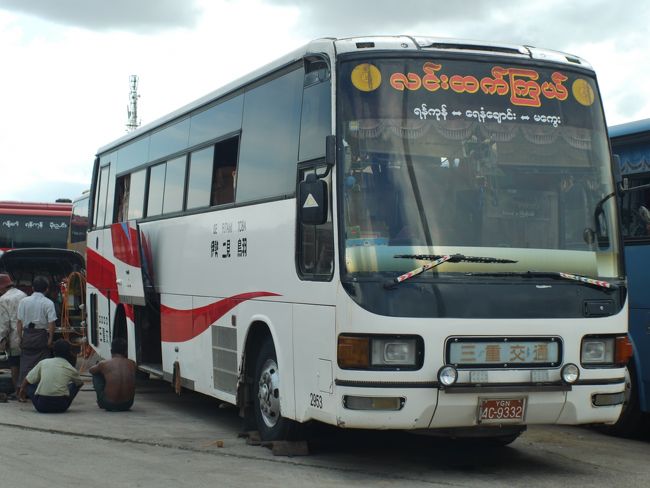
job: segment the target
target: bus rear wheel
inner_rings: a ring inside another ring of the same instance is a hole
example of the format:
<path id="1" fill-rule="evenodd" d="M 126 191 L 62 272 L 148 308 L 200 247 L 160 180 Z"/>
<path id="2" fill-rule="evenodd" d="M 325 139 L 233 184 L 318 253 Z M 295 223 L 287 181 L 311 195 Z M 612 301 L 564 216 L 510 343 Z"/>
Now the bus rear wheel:
<path id="1" fill-rule="evenodd" d="M 257 357 L 253 388 L 254 410 L 255 423 L 259 432 L 261 440 L 268 441 L 294 439 L 297 432 L 297 423 L 286 418 L 282 417 L 280 406 L 281 378 L 275 348 L 272 340 L 268 337 L 263 344 Z"/>

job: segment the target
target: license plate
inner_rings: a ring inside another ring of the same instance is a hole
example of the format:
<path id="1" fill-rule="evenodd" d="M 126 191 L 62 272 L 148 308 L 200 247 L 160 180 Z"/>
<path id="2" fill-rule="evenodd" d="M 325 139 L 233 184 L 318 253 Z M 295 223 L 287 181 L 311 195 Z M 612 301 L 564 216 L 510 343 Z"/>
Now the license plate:
<path id="1" fill-rule="evenodd" d="M 517 398 L 513 399 L 479 399 L 478 423 L 486 423 L 523 422 L 525 407 L 525 398 Z"/>

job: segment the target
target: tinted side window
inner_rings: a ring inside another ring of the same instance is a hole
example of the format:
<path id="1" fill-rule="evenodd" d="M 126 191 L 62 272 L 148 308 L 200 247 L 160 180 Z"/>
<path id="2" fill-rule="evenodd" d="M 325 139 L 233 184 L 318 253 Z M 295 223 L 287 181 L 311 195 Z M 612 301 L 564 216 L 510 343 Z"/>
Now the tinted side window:
<path id="1" fill-rule="evenodd" d="M 146 136 L 137 140 L 130 142 L 125 146 L 120 148 L 117 153 L 117 161 L 118 167 L 114 174 L 117 173 L 121 173 L 147 162 L 149 159 L 149 147 L 150 137 Z"/>
<path id="2" fill-rule="evenodd" d="M 190 119 L 187 118 L 167 127 L 151 135 L 149 151 L 149 162 L 176 152 L 186 149 L 188 146 L 190 123 Z"/>
<path id="3" fill-rule="evenodd" d="M 138 219 L 143 217 L 146 176 L 146 169 L 145 169 L 132 173 L 131 176 L 130 187 L 128 199 L 128 220 Z"/>
<path id="4" fill-rule="evenodd" d="M 239 143 L 238 145 L 239 138 L 235 137 L 227 140 L 221 141 L 215 145 L 214 169 L 212 187 L 211 205 L 217 205 L 228 204 L 234 202 L 235 189 L 236 183 L 236 171 L 238 156 L 237 158 Z"/>
<path id="5" fill-rule="evenodd" d="M 78 242 L 82 242 L 86 240 L 86 232 L 88 225 L 88 212 L 89 198 L 85 197 L 74 202 L 72 212 L 70 234 L 70 242 L 74 243 Z"/>
<path id="6" fill-rule="evenodd" d="M 214 150 L 212 146 L 190 154 L 190 161 L 187 200 L 186 208 L 191 209 L 210 205 L 211 185 L 212 181 L 213 161 Z"/>
<path id="7" fill-rule="evenodd" d="M 163 207 L 163 213 L 177 212 L 183 210 L 183 201 L 185 181 L 186 163 L 186 155 L 167 162 L 166 176 L 165 181 Z"/>
<path id="8" fill-rule="evenodd" d="M 624 239 L 628 241 L 641 239 L 646 240 L 650 238 L 650 189 L 646 188 L 638 190 L 628 191 L 619 195 L 619 203 L 621 218 L 621 227 Z M 633 188 L 650 184 L 650 175 L 632 175 L 626 176 L 628 179 L 628 187 Z"/>
<path id="9" fill-rule="evenodd" d="M 100 172 L 97 196 L 94 213 L 95 219 L 95 227 L 103 227 L 106 213 L 106 199 L 108 186 L 109 172 L 110 166 L 106 166 L 101 168 Z"/>
<path id="10" fill-rule="evenodd" d="M 165 182 L 166 162 L 152 167 L 151 166 L 149 178 L 149 187 L 146 216 L 150 216 L 161 215 L 163 208 L 163 194 Z"/>
<path id="11" fill-rule="evenodd" d="M 239 166 L 237 172 L 237 203 L 264 198 L 288 195 L 295 193 L 296 168 L 298 153 L 299 124 L 303 79 L 303 70 L 299 69 L 254 88 L 245 94 Z"/>
<path id="12" fill-rule="evenodd" d="M 208 140 L 216 138 L 230 133 L 239 131 L 241 127 L 243 104 L 243 94 L 231 99 L 196 114 L 191 117 L 190 139 L 189 145 L 193 146 Z"/>
<path id="13" fill-rule="evenodd" d="M 334 269 L 334 240 L 331 208 L 330 204 L 327 221 L 321 225 L 306 225 L 298 222 L 297 264 L 300 277 L 304 280 L 328 281 L 332 278 Z M 309 173 L 325 174 L 326 166 L 316 167 L 306 168 L 300 172 L 300 178 L 303 182 Z M 329 190 L 331 187 L 331 172 L 325 179 Z M 332 193 L 328 191 L 328 199 Z"/>
<path id="14" fill-rule="evenodd" d="M 305 88 L 303 97 L 302 110 L 300 140 L 300 149 L 299 160 L 304 161 L 324 157 L 325 153 L 325 137 L 331 133 L 331 97 L 330 93 L 331 85 L 329 80 Z"/>

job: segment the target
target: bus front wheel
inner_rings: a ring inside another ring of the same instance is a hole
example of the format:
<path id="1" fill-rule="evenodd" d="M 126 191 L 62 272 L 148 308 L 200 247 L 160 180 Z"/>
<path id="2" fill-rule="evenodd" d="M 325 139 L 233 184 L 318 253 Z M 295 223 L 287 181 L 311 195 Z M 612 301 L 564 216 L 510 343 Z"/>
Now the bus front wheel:
<path id="1" fill-rule="evenodd" d="M 647 433 L 649 416 L 641 411 L 638 397 L 637 374 L 634 366 L 631 362 L 626 369 L 625 378 L 625 398 L 621 414 L 617 422 L 613 424 L 600 426 L 600 430 L 608 434 L 622 437 L 633 438 L 639 437 Z"/>
<path id="2" fill-rule="evenodd" d="M 294 438 L 297 431 L 297 423 L 286 418 L 282 417 L 280 408 L 281 380 L 280 372 L 277 362 L 276 352 L 271 338 L 267 338 L 263 344 L 257 357 L 253 389 L 254 411 L 255 422 L 260 435 L 261 440 L 266 441 L 284 440 Z"/>

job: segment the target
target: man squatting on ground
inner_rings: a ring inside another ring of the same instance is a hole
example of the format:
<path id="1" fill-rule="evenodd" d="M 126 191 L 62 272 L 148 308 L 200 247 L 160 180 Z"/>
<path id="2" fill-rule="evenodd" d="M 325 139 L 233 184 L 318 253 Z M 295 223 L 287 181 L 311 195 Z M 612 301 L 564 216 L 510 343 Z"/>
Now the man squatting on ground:
<path id="1" fill-rule="evenodd" d="M 134 401 L 136 364 L 128 358 L 127 343 L 124 338 L 117 338 L 112 341 L 111 348 L 112 359 L 102 361 L 88 369 L 92 375 L 93 383 L 96 393 L 98 406 L 108 411 L 125 411 L 130 409 Z"/>
<path id="2" fill-rule="evenodd" d="M 83 384 L 82 380 L 77 369 L 70 364 L 70 344 L 62 338 L 55 342 L 53 347 L 54 357 L 42 360 L 29 372 L 23 381 L 19 393 L 19 401 L 25 401 L 26 394 L 31 399 L 36 410 L 42 413 L 60 413 L 67 410 Z"/>
<path id="3" fill-rule="evenodd" d="M 20 361 L 20 342 L 17 327 L 17 312 L 20 301 L 27 296 L 24 292 L 14 287 L 14 282 L 8 274 L 1 273 L 0 276 L 0 351 L 4 348 L 8 354 L 8 364 L 11 371 L 11 375 L 15 393 L 18 392 L 19 385 L 18 380 Z"/>

